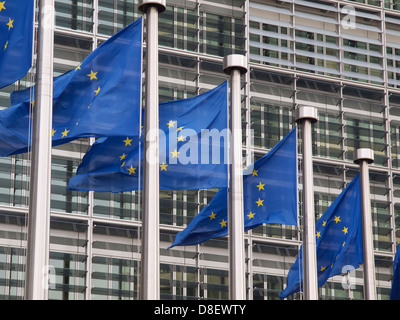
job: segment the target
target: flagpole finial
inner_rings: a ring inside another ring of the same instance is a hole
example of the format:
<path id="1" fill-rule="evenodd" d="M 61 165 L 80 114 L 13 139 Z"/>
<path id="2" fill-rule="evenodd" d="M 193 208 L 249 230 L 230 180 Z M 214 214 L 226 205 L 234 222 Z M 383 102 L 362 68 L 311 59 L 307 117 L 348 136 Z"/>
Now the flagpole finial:
<path id="1" fill-rule="evenodd" d="M 223 67 L 224 71 L 226 74 L 230 74 L 231 70 L 233 69 L 237 69 L 243 74 L 247 72 L 248 68 L 247 63 L 246 56 L 238 54 L 232 54 L 224 57 Z"/>
<path id="2" fill-rule="evenodd" d="M 144 13 L 146 12 L 148 7 L 154 6 L 157 7 L 159 13 L 164 12 L 166 9 L 166 0 L 141 0 L 139 6 L 139 10 Z"/>
<path id="3" fill-rule="evenodd" d="M 296 115 L 295 113 L 296 119 L 297 123 L 298 122 L 306 119 L 311 120 L 312 123 L 314 123 L 318 121 L 318 113 L 316 108 L 308 106 L 299 106 L 296 110 Z"/>
<path id="4" fill-rule="evenodd" d="M 367 164 L 372 164 L 374 161 L 374 153 L 372 149 L 366 148 L 360 148 L 356 150 L 354 156 L 354 163 L 358 164 L 363 160 L 367 161 L 369 163 Z"/>

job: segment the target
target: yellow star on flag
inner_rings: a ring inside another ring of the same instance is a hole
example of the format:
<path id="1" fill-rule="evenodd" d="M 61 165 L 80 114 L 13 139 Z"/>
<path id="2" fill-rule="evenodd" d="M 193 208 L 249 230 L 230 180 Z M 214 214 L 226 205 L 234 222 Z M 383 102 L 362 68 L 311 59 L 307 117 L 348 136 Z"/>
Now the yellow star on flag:
<path id="1" fill-rule="evenodd" d="M 161 171 L 167 171 L 167 168 L 168 164 L 165 164 L 163 161 L 163 163 L 159 165 L 161 169 Z"/>
<path id="2" fill-rule="evenodd" d="M 334 221 L 337 223 L 341 221 L 340 218 L 340 216 L 335 216 Z"/>
<path id="3" fill-rule="evenodd" d="M 320 231 L 317 231 L 316 236 L 318 238 L 322 237 L 321 236 L 321 235 Z"/>
<path id="4" fill-rule="evenodd" d="M 98 80 L 97 79 L 97 77 L 96 76 L 98 72 L 93 72 L 93 71 L 91 68 L 91 73 L 86 75 L 91 78 L 89 79 L 92 81 L 94 79 Z"/>
<path id="5" fill-rule="evenodd" d="M 135 174 L 135 172 L 136 168 L 133 168 L 132 166 L 127 170 L 129 171 L 129 175 L 134 174 Z"/>
<path id="6" fill-rule="evenodd" d="M 266 190 L 264 188 L 265 184 L 262 184 L 260 181 L 259 184 L 257 186 L 259 191 L 264 190 Z"/>
<path id="7" fill-rule="evenodd" d="M 75 73 L 77 70 L 81 70 L 81 64 L 80 64 L 75 68 Z"/>
<path id="8" fill-rule="evenodd" d="M 210 216 L 209 214 L 210 220 L 216 219 L 216 214 L 212 212 Z"/>
<path id="9" fill-rule="evenodd" d="M 67 135 L 70 131 L 71 130 L 67 130 L 65 127 L 65 129 L 62 133 L 62 137 L 67 137 Z"/>
<path id="10" fill-rule="evenodd" d="M 252 177 L 257 176 L 258 176 L 257 172 L 258 174 L 258 170 L 253 170 L 252 175 Z"/>
<path id="11" fill-rule="evenodd" d="M 5 1 L 1 2 L 0 3 L 0 13 L 3 9 L 6 10 L 5 5 L 4 7 Z"/>
<path id="12" fill-rule="evenodd" d="M 55 134 L 57 130 L 56 131 L 53 127 L 52 132 L 52 136 L 54 136 L 54 134 Z"/>
<path id="13" fill-rule="evenodd" d="M 184 142 L 186 140 L 184 136 L 179 136 L 178 139 L 178 141 L 180 141 Z"/>
<path id="14" fill-rule="evenodd" d="M 167 123 L 168 127 L 169 128 L 174 127 L 174 124 L 177 123 L 171 120 Z"/>
<path id="15" fill-rule="evenodd" d="M 263 206 L 263 201 L 265 200 L 261 200 L 259 197 L 257 202 L 256 200 L 256 203 L 258 204 L 258 208 L 260 206 Z"/>
<path id="16" fill-rule="evenodd" d="M 223 218 L 221 222 L 218 223 L 221 225 L 221 228 L 224 227 L 228 226 L 226 225 L 227 223 L 227 220 L 226 222 Z"/>
<path id="17" fill-rule="evenodd" d="M 100 86 L 99 86 L 97 90 L 93 91 L 97 94 L 95 95 L 97 96 L 101 89 Z"/>
<path id="18" fill-rule="evenodd" d="M 124 154 L 120 156 L 120 161 L 124 160 L 126 158 L 127 154 L 123 153 Z"/>
<path id="19" fill-rule="evenodd" d="M 181 130 L 185 127 L 184 126 L 180 126 L 182 127 L 177 128 L 177 132 L 179 131 L 183 131 Z"/>
<path id="20" fill-rule="evenodd" d="M 250 219 L 254 218 L 255 214 L 256 213 L 252 213 L 250 210 L 250 213 L 247 215 L 249 218 Z"/>
<path id="21" fill-rule="evenodd" d="M 131 142 L 134 140 L 130 139 L 129 138 L 128 136 L 125 141 L 124 139 L 123 141 L 125 144 L 125 146 L 130 145 L 131 147 Z"/>
<path id="22" fill-rule="evenodd" d="M 177 152 L 176 148 L 172 153 L 171 151 L 172 157 L 172 158 L 176 158 L 174 157 L 178 158 L 179 157 L 179 153 L 181 152 Z"/>
<path id="23" fill-rule="evenodd" d="M 341 231 L 345 232 L 343 233 L 346 234 L 348 233 L 348 228 L 344 227 L 345 228 Z"/>
<path id="24" fill-rule="evenodd" d="M 322 266 L 321 266 L 320 270 L 321 272 L 325 270 L 327 268 Z"/>
<path id="25" fill-rule="evenodd" d="M 7 30 L 11 30 L 9 29 L 13 28 L 13 22 L 15 21 L 10 19 L 12 18 L 9 18 L 9 23 L 8 21 L 7 26 L 10 28 Z"/>
<path id="26" fill-rule="evenodd" d="M 7 49 L 8 43 L 8 39 L 6 43 L 5 43 L 3 51 L 5 51 Z"/>

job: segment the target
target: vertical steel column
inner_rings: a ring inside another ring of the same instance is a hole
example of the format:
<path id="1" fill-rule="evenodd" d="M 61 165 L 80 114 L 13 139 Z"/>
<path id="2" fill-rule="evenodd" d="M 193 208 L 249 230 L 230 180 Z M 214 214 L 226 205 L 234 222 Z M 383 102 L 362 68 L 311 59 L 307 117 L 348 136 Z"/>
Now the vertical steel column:
<path id="1" fill-rule="evenodd" d="M 231 142 L 230 146 L 231 162 L 230 187 L 230 208 L 228 217 L 229 229 L 229 263 L 230 267 L 229 278 L 229 289 L 230 299 L 235 300 L 246 300 L 246 294 L 245 272 L 244 239 L 244 219 L 243 196 L 242 155 L 242 139 L 241 116 L 241 74 L 247 72 L 247 58 L 242 55 L 232 54 L 224 58 L 224 72 L 230 75 L 230 100 Z"/>
<path id="2" fill-rule="evenodd" d="M 317 264 L 316 257 L 315 221 L 314 201 L 313 178 L 312 144 L 312 123 L 318 120 L 316 108 L 303 106 L 296 109 L 296 122 L 303 122 L 303 209 L 303 226 L 304 230 L 303 235 L 303 284 L 305 299 L 308 300 L 318 300 Z"/>
<path id="3" fill-rule="evenodd" d="M 369 172 L 368 165 L 374 162 L 374 157 L 373 150 L 365 148 L 361 148 L 356 150 L 354 158 L 354 162 L 360 165 L 360 175 L 362 211 L 362 221 L 363 243 L 363 257 L 364 261 L 363 265 L 364 281 L 364 299 L 369 300 L 376 300 L 375 271 L 373 247 L 372 228 L 371 208 L 370 199 Z"/>
<path id="4" fill-rule="evenodd" d="M 48 275 L 50 215 L 51 169 L 51 155 L 52 141 L 51 136 L 52 122 L 53 88 L 53 60 L 54 38 L 54 0 L 40 0 L 39 5 L 39 21 L 37 71 L 34 116 L 32 143 L 32 152 L 28 225 L 27 256 L 25 290 L 25 300 L 43 300 L 48 298 Z"/>
<path id="5" fill-rule="evenodd" d="M 147 37 L 146 46 L 146 52 L 147 56 L 146 65 L 146 89 L 145 112 L 145 137 L 143 169 L 143 198 L 142 231 L 141 266 L 141 273 L 140 296 L 142 300 L 153 300 L 160 299 L 159 232 L 159 125 L 158 121 L 159 117 L 158 62 L 158 20 L 159 12 L 163 12 L 166 7 L 166 0 L 155 0 L 151 1 L 141 0 L 139 9 L 146 14 L 146 33 Z"/>

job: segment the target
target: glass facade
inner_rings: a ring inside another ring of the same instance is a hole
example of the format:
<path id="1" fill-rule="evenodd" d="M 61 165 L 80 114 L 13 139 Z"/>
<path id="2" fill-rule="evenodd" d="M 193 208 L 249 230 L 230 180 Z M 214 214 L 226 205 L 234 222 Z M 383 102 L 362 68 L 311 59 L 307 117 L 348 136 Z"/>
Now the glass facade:
<path id="1" fill-rule="evenodd" d="M 310 105 L 318 108 L 319 120 L 313 127 L 314 185 L 315 215 L 319 217 L 357 173 L 358 167 L 353 162 L 354 149 L 364 147 L 374 149 L 375 163 L 370 166 L 371 207 L 378 299 L 389 299 L 393 260 L 400 233 L 400 0 L 325 1 L 291 0 L 225 0 L 217 2 L 205 0 L 167 0 L 167 10 L 159 16 L 159 89 L 161 102 L 194 96 L 213 88 L 228 78 L 223 72 L 223 57 L 231 53 L 245 54 L 249 60 L 249 71 L 242 79 L 242 106 L 243 154 L 254 152 L 256 159 L 266 153 L 295 126 L 294 111 L 297 105 Z M 51 196 L 50 269 L 53 279 L 48 299 L 138 299 L 140 287 L 140 264 L 141 228 L 140 191 L 119 194 L 71 191 L 66 188 L 86 151 L 94 139 L 81 139 L 53 149 Z M 160 277 L 161 299 L 228 299 L 228 243 L 226 238 L 217 238 L 196 246 L 168 248 L 174 238 L 212 198 L 218 190 L 160 191 Z M 59 75 L 75 67 L 103 41 L 139 17 L 138 0 L 56 0 L 56 21 L 54 59 L 54 73 Z M 23 299 L 24 290 L 30 159 L 28 154 L 0 158 L 0 299 Z M 245 233 L 246 277 L 247 298 L 252 299 L 279 299 L 279 294 L 286 284 L 286 276 L 297 255 L 301 242 L 301 227 L 265 224 Z M 319 291 L 319 299 L 363 299 L 363 273 L 361 267 L 352 274 L 333 277 Z M 10 92 L 32 86 L 34 69 L 17 83 L 0 90 L 0 108 L 8 108 Z M 302 215 L 302 172 L 299 164 L 299 214 Z M 350 289 L 343 285 L 349 278 L 354 282 Z M 247 137 L 251 129 L 254 134 L 253 142 Z M 302 295 L 296 294 L 288 299 L 300 299 Z"/>

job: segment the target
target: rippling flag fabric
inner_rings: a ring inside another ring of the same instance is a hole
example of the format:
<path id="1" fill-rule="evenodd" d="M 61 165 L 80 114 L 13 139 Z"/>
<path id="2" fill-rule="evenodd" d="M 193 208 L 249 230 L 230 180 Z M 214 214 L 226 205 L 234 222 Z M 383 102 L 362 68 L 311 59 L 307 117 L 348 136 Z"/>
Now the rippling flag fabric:
<path id="1" fill-rule="evenodd" d="M 326 283 L 329 278 L 357 268 L 363 263 L 362 226 L 360 184 L 360 175 L 358 174 L 348 185 L 318 220 L 315 227 L 316 231 L 317 277 L 319 287 Z M 297 258 L 288 273 L 287 280 L 287 286 L 280 294 L 281 300 L 296 292 L 302 291 L 303 273 L 302 246 Z"/>
<path id="2" fill-rule="evenodd" d="M 95 50 L 74 69 L 54 79 L 53 84 L 53 123 L 52 132 L 53 146 L 63 144 L 82 137 L 118 136 L 123 135 L 138 136 L 140 131 L 141 80 L 142 60 L 142 18 L 140 18 L 103 43 Z M 28 151 L 30 145 L 29 130 L 33 117 L 32 113 L 35 103 L 30 96 L 35 89 L 29 88 L 20 92 L 16 92 L 10 97 L 14 105 L 0 112 L 0 156 L 4 156 Z"/>
<path id="3" fill-rule="evenodd" d="M 162 103 L 159 106 L 160 147 L 159 172 L 160 189 L 169 190 L 186 190 L 215 188 L 227 186 L 227 82 L 225 82 L 217 87 L 195 97 Z M 142 164 L 144 151 L 142 138 L 139 148 L 139 138 L 123 136 L 122 137 L 104 138 L 100 139 L 92 146 L 84 157 L 75 177 L 71 178 L 69 182 L 69 189 L 83 191 L 112 192 L 121 192 L 135 190 L 142 187 Z"/>
<path id="4" fill-rule="evenodd" d="M 393 267 L 393 273 L 392 286 L 390 296 L 390 300 L 400 300 L 400 242 L 399 244 L 394 258 Z"/>
<path id="5" fill-rule="evenodd" d="M 254 228 L 264 223 L 293 225 L 297 225 L 297 132 L 296 127 L 264 156 L 253 164 L 252 170 L 244 170 L 243 183 L 244 217 L 245 231 Z M 178 233 L 173 243 L 170 247 L 199 244 L 209 239 L 227 235 L 228 231 L 228 188 L 221 188 L 206 207 L 190 222 L 186 229 Z"/>
<path id="6" fill-rule="evenodd" d="M 32 64 L 32 53 L 34 18 L 34 0 L 7 0 L 5 1 L 0 1 L 0 88 L 7 86 L 24 77 L 29 70 Z"/>

